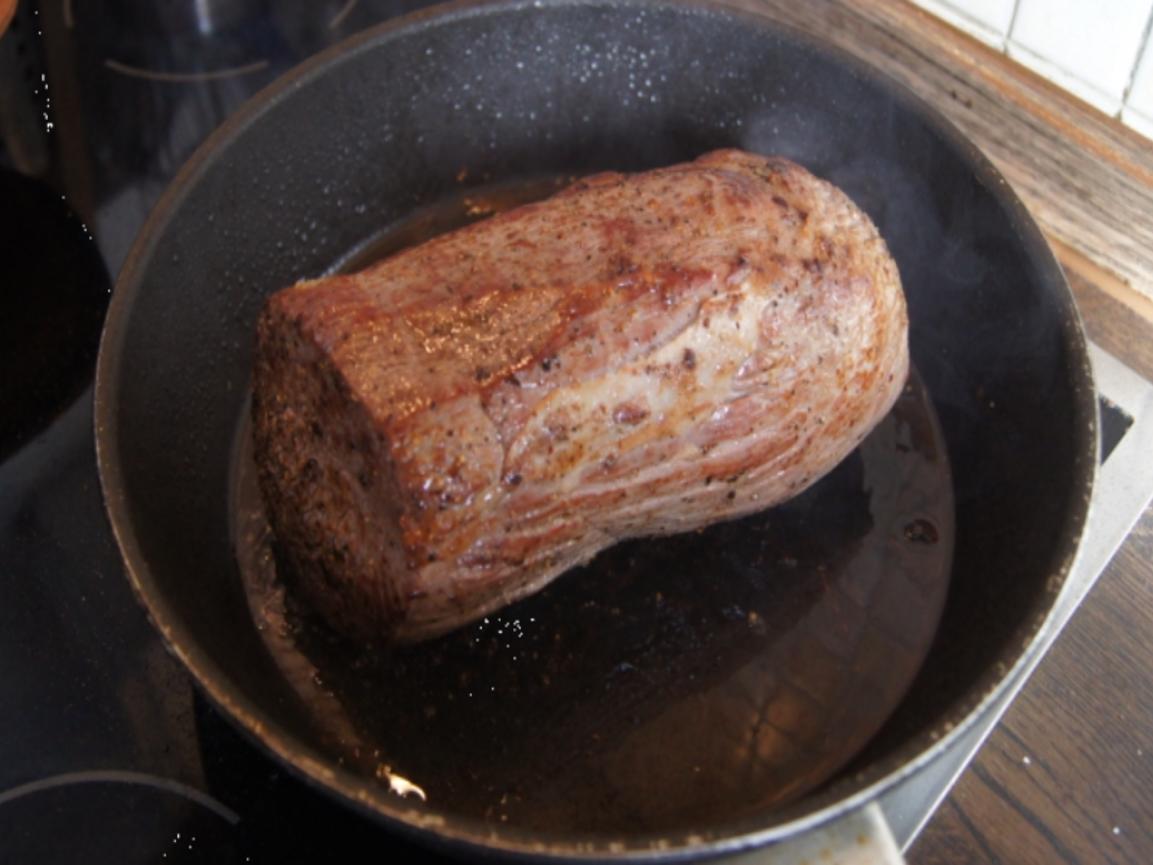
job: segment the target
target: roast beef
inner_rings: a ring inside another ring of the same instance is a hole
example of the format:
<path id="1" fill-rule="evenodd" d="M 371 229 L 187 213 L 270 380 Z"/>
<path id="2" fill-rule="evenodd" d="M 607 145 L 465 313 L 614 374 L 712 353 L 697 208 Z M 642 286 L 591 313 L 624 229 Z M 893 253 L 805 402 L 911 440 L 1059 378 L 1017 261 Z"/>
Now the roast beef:
<path id="1" fill-rule="evenodd" d="M 904 385 L 908 367 L 906 307 L 896 266 L 870 219 L 844 194 L 791 161 L 728 150 L 641 174 L 596 174 L 545 200 L 505 212 L 396 254 L 359 273 L 301 282 L 270 296 L 260 318 L 253 393 L 254 451 L 270 522 L 301 593 L 333 626 L 359 639 L 413 641 L 444 633 L 532 592 L 622 538 L 680 533 L 772 506 L 802 491 L 841 461 L 888 411 Z"/>

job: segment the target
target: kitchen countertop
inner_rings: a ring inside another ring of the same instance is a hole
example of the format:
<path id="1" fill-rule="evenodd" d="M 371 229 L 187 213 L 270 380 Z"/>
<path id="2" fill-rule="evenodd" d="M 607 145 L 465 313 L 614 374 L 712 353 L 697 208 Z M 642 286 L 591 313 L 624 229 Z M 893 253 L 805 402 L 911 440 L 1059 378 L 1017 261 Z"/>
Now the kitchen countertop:
<path id="1" fill-rule="evenodd" d="M 1153 548 L 1153 507 L 1145 513 L 1046 657 L 906 856 L 913 865 L 977 862 L 1016 863 L 1153 863 L 1153 688 Z M 998 166 L 1041 224 L 1067 274 L 1090 338 L 1148 379 L 1153 379 L 1153 144 L 980 43 L 903 0 L 815 0 L 801 5 L 777 0 L 747 0 L 740 5 L 819 33 L 895 76 L 957 124 Z"/>

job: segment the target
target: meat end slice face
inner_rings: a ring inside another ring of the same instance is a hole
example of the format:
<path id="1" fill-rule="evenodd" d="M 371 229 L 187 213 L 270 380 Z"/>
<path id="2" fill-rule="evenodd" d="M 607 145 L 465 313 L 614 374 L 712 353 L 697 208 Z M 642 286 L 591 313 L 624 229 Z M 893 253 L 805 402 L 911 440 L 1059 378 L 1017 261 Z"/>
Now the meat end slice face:
<path id="1" fill-rule="evenodd" d="M 905 383 L 908 367 L 906 307 L 896 266 L 872 222 L 842 192 L 792 162 L 726 149 L 687 163 L 633 175 L 603 174 L 580 181 L 549 199 L 506 212 L 399 253 L 359 273 L 299 283 L 269 297 L 259 321 L 253 404 L 254 443 L 260 483 L 273 529 L 303 594 L 333 626 L 360 640 L 417 641 L 447 632 L 537 590 L 620 539 L 688 531 L 772 506 L 802 491 L 838 464 L 889 410 Z"/>

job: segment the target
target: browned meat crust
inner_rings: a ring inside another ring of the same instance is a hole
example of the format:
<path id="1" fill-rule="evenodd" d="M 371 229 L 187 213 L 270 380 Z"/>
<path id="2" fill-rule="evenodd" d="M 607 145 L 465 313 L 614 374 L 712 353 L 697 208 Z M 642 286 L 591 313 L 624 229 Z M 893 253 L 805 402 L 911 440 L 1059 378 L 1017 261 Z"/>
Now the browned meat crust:
<path id="1" fill-rule="evenodd" d="M 845 457 L 892 405 L 907 376 L 907 318 L 897 269 L 872 223 L 842 192 L 787 160 L 722 150 L 685 164 L 634 175 L 604 174 L 581 181 L 544 202 L 518 208 L 407 250 L 360 273 L 301 283 L 271 296 L 259 322 L 253 417 L 259 477 L 275 533 L 297 570 L 302 591 L 335 626 L 363 638 L 415 640 L 445 632 L 527 594 L 621 538 L 680 532 L 768 507 L 800 492 Z"/>

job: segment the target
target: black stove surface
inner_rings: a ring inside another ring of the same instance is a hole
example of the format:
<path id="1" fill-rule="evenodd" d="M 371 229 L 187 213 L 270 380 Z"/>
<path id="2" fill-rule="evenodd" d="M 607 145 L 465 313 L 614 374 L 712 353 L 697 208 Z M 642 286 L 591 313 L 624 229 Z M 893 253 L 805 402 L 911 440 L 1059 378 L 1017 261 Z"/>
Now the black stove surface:
<path id="1" fill-rule="evenodd" d="M 240 103 L 300 60 L 366 26 L 427 4 L 407 0 L 271 3 L 41 0 L 20 5 L 11 29 L 0 40 L 0 79 L 20 84 L 0 95 L 0 863 L 149 863 L 156 862 L 439 861 L 291 777 L 243 738 L 200 696 L 176 660 L 169 656 L 130 590 L 103 508 L 94 452 L 91 389 L 100 330 L 115 276 L 149 210 L 190 152 Z"/>

